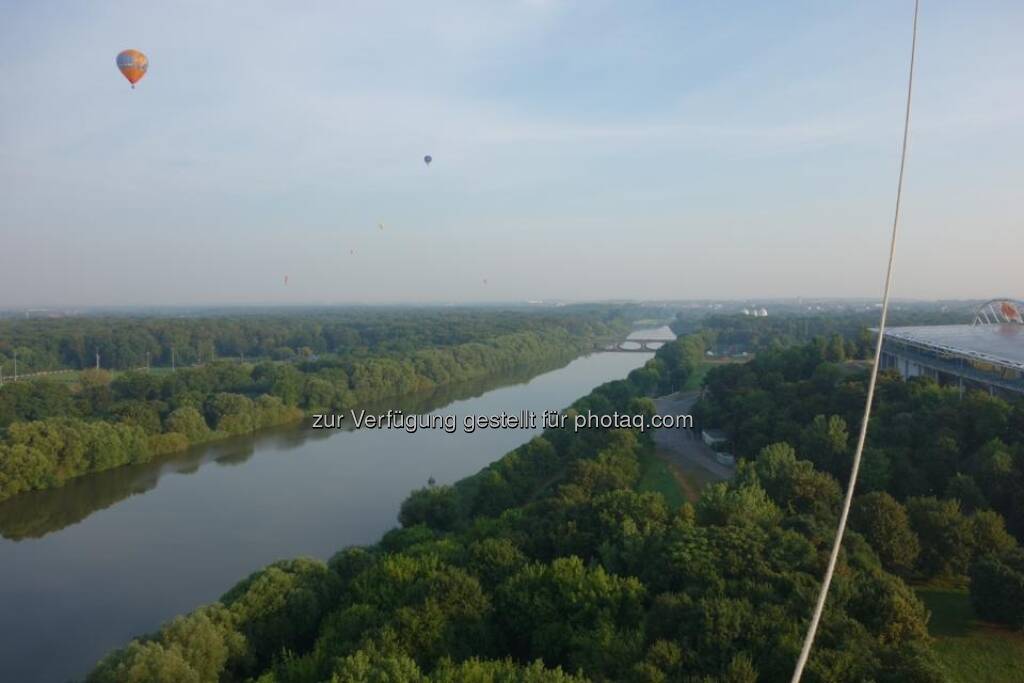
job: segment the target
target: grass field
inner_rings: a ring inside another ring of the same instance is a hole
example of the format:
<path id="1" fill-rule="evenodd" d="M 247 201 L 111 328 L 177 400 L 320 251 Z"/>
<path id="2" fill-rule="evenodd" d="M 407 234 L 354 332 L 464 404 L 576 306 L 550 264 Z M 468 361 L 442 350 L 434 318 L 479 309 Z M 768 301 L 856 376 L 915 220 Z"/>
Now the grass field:
<path id="1" fill-rule="evenodd" d="M 45 374 L 37 374 L 33 373 L 19 376 L 19 382 L 36 381 L 47 381 L 72 385 L 78 385 L 80 376 L 83 371 L 75 369 L 67 369 L 48 372 Z M 166 374 L 172 372 L 171 367 L 155 366 L 148 369 L 139 368 L 132 371 L 146 371 L 155 374 Z M 121 370 L 105 370 L 110 374 L 111 378 L 115 378 L 127 371 Z M 10 382 L 13 378 L 9 375 L 3 375 L 4 383 Z M 189 366 L 180 366 L 183 368 Z"/>
<path id="2" fill-rule="evenodd" d="M 932 614 L 929 626 L 930 633 L 936 640 L 934 649 L 950 681 L 968 683 L 1003 683 L 1024 680 L 1024 632 L 1012 631 L 978 620 L 973 610 L 966 590 L 928 587 L 915 590 Z"/>
<path id="3" fill-rule="evenodd" d="M 653 491 L 661 493 L 673 509 L 680 507 L 684 501 L 695 502 L 699 497 L 704 485 L 713 480 L 709 474 L 706 478 L 701 472 L 691 472 L 685 471 L 670 462 L 668 458 L 655 452 L 641 457 L 641 477 L 636 489 L 640 491 Z"/>

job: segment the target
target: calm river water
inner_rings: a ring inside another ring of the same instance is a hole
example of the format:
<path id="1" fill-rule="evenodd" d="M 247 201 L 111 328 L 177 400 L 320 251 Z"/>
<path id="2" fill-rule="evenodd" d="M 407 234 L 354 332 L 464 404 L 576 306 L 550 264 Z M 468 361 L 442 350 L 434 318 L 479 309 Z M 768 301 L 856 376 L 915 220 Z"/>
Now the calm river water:
<path id="1" fill-rule="evenodd" d="M 303 555 L 325 558 L 347 545 L 372 543 L 396 524 L 397 509 L 409 492 L 433 479 L 447 484 L 474 473 L 542 430 L 486 430 L 467 435 L 460 428 L 463 416 L 562 409 L 600 383 L 623 377 L 651 357 L 649 353 L 599 353 L 579 358 L 558 369 L 525 368 L 520 374 L 453 388 L 429 396 L 409 397 L 380 408 L 459 415 L 460 429 L 453 434 L 437 431 L 360 430 L 352 431 L 312 430 L 306 425 L 296 425 L 202 447 L 158 462 L 85 477 L 57 490 L 26 494 L 0 506 L 0 680 L 24 683 L 60 683 L 81 678 L 106 652 L 158 627 L 163 621 L 216 599 L 244 576 L 276 560 Z M 638 338 L 672 338 L 667 328 L 634 332 Z"/>

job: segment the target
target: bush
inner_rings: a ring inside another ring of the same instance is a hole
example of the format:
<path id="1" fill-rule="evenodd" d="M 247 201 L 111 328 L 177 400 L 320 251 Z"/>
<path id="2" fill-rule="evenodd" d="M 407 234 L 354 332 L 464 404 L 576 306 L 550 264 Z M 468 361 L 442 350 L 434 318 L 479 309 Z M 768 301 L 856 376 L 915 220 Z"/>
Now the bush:
<path id="1" fill-rule="evenodd" d="M 1024 629 L 1024 550 L 1017 548 L 1001 555 L 985 555 L 975 562 L 971 570 L 970 594 L 972 603 L 978 615 L 985 619 L 1008 625 L 1018 629 Z"/>

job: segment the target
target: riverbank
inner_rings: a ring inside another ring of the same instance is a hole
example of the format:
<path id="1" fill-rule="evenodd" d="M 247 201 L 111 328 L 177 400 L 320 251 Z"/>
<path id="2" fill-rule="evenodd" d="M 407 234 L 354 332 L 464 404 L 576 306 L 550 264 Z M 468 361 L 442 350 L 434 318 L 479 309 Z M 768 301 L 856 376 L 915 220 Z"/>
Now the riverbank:
<path id="1" fill-rule="evenodd" d="M 374 543 L 395 526 L 397 511 L 409 492 L 434 480 L 440 485 L 464 479 L 540 433 L 520 430 L 486 430 L 473 434 L 426 431 L 411 435 L 399 430 L 312 430 L 299 423 L 197 447 L 185 453 L 78 479 L 63 488 L 33 493 L 0 506 L 0 529 L 22 540 L 0 540 L 0 599 L 9 609 L 0 611 L 0 631 L 10 635 L 0 645 L 0 670 L 18 683 L 49 683 L 80 677 L 105 653 L 175 616 L 216 600 L 240 578 L 281 558 L 303 556 L 327 558 L 340 547 Z M 595 353 L 565 363 L 540 367 L 388 402 L 388 406 L 419 413 L 490 414 L 563 408 L 601 383 L 623 377 L 651 357 L 643 354 Z"/>
<path id="2" fill-rule="evenodd" d="M 296 364 L 213 364 L 166 374 L 126 373 L 115 382 L 103 371 L 90 371 L 88 382 L 73 396 L 65 385 L 18 384 L 5 387 L 2 398 L 20 405 L 34 401 L 41 406 L 29 414 L 43 417 L 9 424 L 0 443 L 0 502 L 31 491 L 59 488 L 79 476 L 144 463 L 157 456 L 183 452 L 196 445 L 232 435 L 251 435 L 263 429 L 291 423 L 318 412 L 342 412 L 360 404 L 386 400 L 506 372 L 525 364 L 562 360 L 566 362 L 592 349 L 592 335 L 557 329 L 506 334 L 490 340 L 417 351 L 404 358 L 373 357 L 351 361 L 324 359 Z"/>

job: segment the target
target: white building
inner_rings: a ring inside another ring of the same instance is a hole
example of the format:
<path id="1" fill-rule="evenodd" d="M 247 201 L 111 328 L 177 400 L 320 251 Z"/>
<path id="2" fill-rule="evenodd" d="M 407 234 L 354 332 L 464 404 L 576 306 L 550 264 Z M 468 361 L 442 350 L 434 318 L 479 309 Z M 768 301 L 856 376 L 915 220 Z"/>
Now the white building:
<path id="1" fill-rule="evenodd" d="M 723 443 L 727 440 L 727 435 L 720 430 L 712 429 L 702 429 L 702 439 L 705 444 L 710 447 Z"/>

